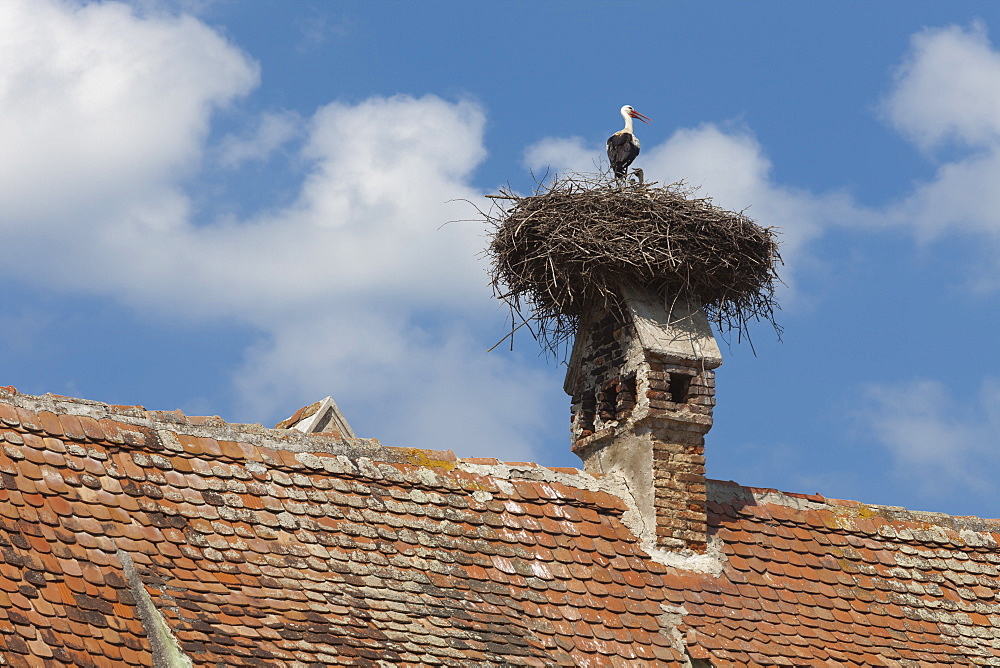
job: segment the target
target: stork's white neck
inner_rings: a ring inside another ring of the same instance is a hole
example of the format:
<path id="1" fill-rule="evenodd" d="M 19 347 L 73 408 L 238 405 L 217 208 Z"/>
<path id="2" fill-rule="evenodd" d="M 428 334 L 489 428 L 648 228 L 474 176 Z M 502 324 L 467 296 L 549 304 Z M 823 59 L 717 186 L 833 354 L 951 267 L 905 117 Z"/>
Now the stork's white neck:
<path id="1" fill-rule="evenodd" d="M 626 111 L 622 111 L 621 114 L 625 122 L 625 125 L 623 131 L 634 135 L 633 126 L 633 118 Z"/>

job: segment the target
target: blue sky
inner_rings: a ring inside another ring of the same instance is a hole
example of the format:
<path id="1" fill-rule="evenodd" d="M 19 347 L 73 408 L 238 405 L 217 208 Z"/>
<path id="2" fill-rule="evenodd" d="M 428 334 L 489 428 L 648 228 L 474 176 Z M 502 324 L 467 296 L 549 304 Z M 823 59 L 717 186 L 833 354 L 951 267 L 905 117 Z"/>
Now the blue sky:
<path id="1" fill-rule="evenodd" d="M 357 432 L 391 445 L 454 449 L 458 454 L 576 467 L 568 442 L 568 398 L 561 392 L 563 370 L 524 336 L 510 350 L 485 351 L 503 334 L 504 316 L 487 287 L 484 226 L 463 220 L 502 183 L 527 192 L 531 170 L 592 169 L 627 102 L 655 121 L 639 131 L 646 177 L 667 183 L 683 178 L 720 204 L 781 228 L 785 260 L 781 342 L 764 326 L 753 330 L 757 356 L 744 344 L 723 345 L 715 426 L 707 441 L 708 475 L 751 485 L 958 514 L 1000 517 L 1000 354 L 996 349 L 1000 277 L 1000 4 L 985 2 L 860 2 L 472 3 L 195 1 L 114 3 L 8 0 L 0 5 L 0 246 L 3 257 L 0 382 L 36 395 L 48 392 L 272 425 L 302 405 L 332 394 Z"/>

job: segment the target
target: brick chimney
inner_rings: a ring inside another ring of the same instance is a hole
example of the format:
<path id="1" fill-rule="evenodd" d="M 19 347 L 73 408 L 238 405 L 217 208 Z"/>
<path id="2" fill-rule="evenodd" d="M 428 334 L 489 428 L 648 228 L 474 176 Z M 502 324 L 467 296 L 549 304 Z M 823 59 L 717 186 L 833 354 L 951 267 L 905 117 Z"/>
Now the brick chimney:
<path id="1" fill-rule="evenodd" d="M 595 474 L 618 473 L 624 480 L 640 518 L 639 537 L 667 550 L 706 551 L 707 535 L 704 437 L 711 427 L 714 398 L 714 370 L 723 360 L 702 308 L 683 301 L 635 289 L 623 289 L 624 319 L 606 307 L 596 306 L 582 313 L 563 389 L 572 397 L 572 449 L 583 460 L 585 470 Z"/>

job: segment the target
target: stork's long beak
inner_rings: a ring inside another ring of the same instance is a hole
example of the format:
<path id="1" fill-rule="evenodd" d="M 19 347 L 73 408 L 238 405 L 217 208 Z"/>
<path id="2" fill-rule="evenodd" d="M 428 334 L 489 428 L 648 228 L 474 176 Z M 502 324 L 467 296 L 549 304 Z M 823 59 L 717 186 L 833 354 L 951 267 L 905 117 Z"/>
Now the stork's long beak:
<path id="1" fill-rule="evenodd" d="M 631 117 L 639 119 L 648 124 L 652 122 L 652 121 L 643 115 L 638 112 L 633 110 L 630 114 Z"/>

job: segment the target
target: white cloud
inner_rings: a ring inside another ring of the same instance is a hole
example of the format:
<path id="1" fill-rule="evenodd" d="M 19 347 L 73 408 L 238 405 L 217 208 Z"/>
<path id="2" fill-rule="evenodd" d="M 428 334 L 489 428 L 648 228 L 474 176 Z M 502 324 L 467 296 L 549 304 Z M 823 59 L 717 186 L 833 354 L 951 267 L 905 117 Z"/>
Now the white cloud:
<path id="1" fill-rule="evenodd" d="M 292 205 L 248 219 L 192 222 L 192 204 L 182 186 L 205 158 L 207 131 L 214 110 L 251 90 L 258 80 L 256 64 L 206 26 L 191 18 L 136 14 L 122 4 L 85 5 L 38 1 L 0 3 L 0 34 L 21 36 L 0 46 L 0 139 L 19 149 L 0 156 L 0 194 L 0 246 L 21 249 L 5 258 L 5 269 L 60 291 L 85 291 L 120 300 L 150 314 L 188 318 L 222 317 L 257 326 L 265 335 L 234 379 L 245 407 L 240 418 L 271 421 L 292 402 L 306 403 L 329 393 L 359 412 L 347 419 L 378 427 L 374 437 L 390 437 L 396 444 L 531 459 L 531 447 L 544 435 L 539 422 L 548 384 L 540 388 L 534 371 L 510 369 L 484 352 L 503 323 L 489 294 L 484 264 L 477 257 L 485 242 L 480 225 L 443 222 L 469 217 L 470 207 L 453 199 L 482 200 L 467 180 L 484 157 L 482 109 L 470 102 L 450 103 L 434 96 L 375 98 L 356 104 L 329 103 L 303 122 L 305 178 Z M 232 164 L 260 158 L 290 136 L 294 119 L 265 116 L 257 129 L 224 143 L 220 154 Z"/>
<path id="2" fill-rule="evenodd" d="M 995 243 L 1000 241 L 1000 189 L 996 188 L 1000 180 L 1000 151 L 991 150 L 941 165 L 931 181 L 921 184 L 905 197 L 888 208 L 885 219 L 888 223 L 910 228 L 920 243 L 928 243 L 945 234 L 956 232 L 985 237 Z"/>
<path id="3" fill-rule="evenodd" d="M 526 168 L 535 173 L 536 178 L 543 179 L 547 173 L 561 173 L 566 171 L 585 172 L 595 172 L 602 169 L 608 169 L 606 158 L 598 152 L 586 146 L 585 140 L 579 136 L 567 138 L 544 138 L 526 149 L 523 163 Z"/>
<path id="4" fill-rule="evenodd" d="M 258 81 L 257 65 L 205 25 L 189 17 L 164 17 L 140 21 L 128 6 L 117 3 L 79 5 L 60 2 L 12 0 L 0 4 L 0 144 L 5 148 L 0 160 L 0 218 L 3 226 L 33 225 L 38 218 L 85 214 L 100 207 L 105 200 L 126 198 L 197 163 L 212 110 L 249 91 Z"/>
<path id="5" fill-rule="evenodd" d="M 971 145 L 994 144 L 1000 140 L 1000 55 L 991 46 L 984 23 L 976 22 L 968 30 L 955 26 L 925 30 L 911 37 L 911 51 L 896 72 L 895 86 L 882 108 L 896 128 L 923 149 L 930 149 L 946 141 L 955 140 Z"/>
<path id="6" fill-rule="evenodd" d="M 987 378 L 974 401 L 955 400 L 942 383 L 929 380 L 918 380 L 897 385 L 874 384 L 865 389 L 866 408 L 858 414 L 863 423 L 890 454 L 899 471 L 916 481 L 925 493 L 941 495 L 963 489 L 980 493 L 997 490 L 995 473 L 1000 465 L 1000 445 L 996 436 L 1000 431 L 1000 382 Z"/>
<path id="7" fill-rule="evenodd" d="M 301 132 L 302 120 L 297 113 L 288 111 L 262 113 L 252 132 L 242 136 L 228 135 L 220 143 L 217 160 L 221 166 L 232 169 L 239 167 L 247 162 L 263 162 L 275 151 L 293 139 Z"/>
<path id="8" fill-rule="evenodd" d="M 486 279 L 474 257 L 483 243 L 474 225 L 440 225 L 467 214 L 468 206 L 448 200 L 479 197 L 464 181 L 486 154 L 482 145 L 483 111 L 470 102 L 452 104 L 433 96 L 374 98 L 357 105 L 334 103 L 321 108 L 309 122 L 303 158 L 311 165 L 296 202 L 287 209 L 244 221 L 225 220 L 195 227 L 191 222 L 191 205 L 179 183 L 199 167 L 212 110 L 256 83 L 256 68 L 238 51 L 194 19 L 139 19 L 125 6 L 111 3 L 86 7 L 42 2 L 0 4 L 0 29 L 6 19 L 24 29 L 35 24 L 50 40 L 24 42 L 19 59 L 4 65 L 0 80 L 11 93 L 0 97 L 0 130 L 25 148 L 0 155 L 0 173 L 18 175 L 16 185 L 0 180 L 0 233 L 11 240 L 16 234 L 34 257 L 10 258 L 11 263 L 44 270 L 38 278 L 54 286 L 110 292 L 137 305 L 168 304 L 177 308 L 239 316 L 253 310 L 255 321 L 282 315 L 307 303 L 332 299 L 366 303 L 373 296 L 395 305 L 413 299 L 421 306 L 484 294 Z M 248 143 L 223 143 L 233 161 L 255 157 L 288 135 L 290 119 L 265 116 Z M 68 53 L 105 52 L 116 55 L 81 60 L 64 72 L 43 56 L 60 49 Z M 31 116 L 24 103 L 25 87 L 37 87 L 44 112 Z M 95 100 L 96 110 L 81 107 L 79 99 Z M 135 71 L 142 71 L 143 86 L 134 86 Z M 95 137 L 84 148 L 76 135 Z M 145 48 L 156 40 L 155 56 Z"/>
<path id="9" fill-rule="evenodd" d="M 896 129 L 922 149 L 929 150 L 953 141 L 966 149 L 965 153 L 940 165 L 933 179 L 916 186 L 913 191 L 888 208 L 884 218 L 887 223 L 911 228 L 924 244 L 951 231 L 984 236 L 994 243 L 1000 242 L 1000 170 L 1000 53 L 991 46 L 984 25 L 977 23 L 966 29 L 955 26 L 926 30 L 913 37 L 911 51 L 898 71 L 894 87 L 882 105 L 888 118 Z"/>

